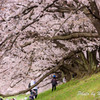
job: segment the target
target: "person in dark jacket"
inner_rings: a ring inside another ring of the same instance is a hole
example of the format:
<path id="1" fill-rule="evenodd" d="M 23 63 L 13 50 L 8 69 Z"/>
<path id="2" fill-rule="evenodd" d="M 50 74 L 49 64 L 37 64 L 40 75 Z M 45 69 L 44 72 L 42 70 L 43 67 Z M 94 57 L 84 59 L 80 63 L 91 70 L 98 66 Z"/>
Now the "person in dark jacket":
<path id="1" fill-rule="evenodd" d="M 56 77 L 57 76 L 53 75 L 53 79 L 51 80 L 52 86 L 52 91 L 55 90 L 56 90 L 57 80 L 56 82 Z"/>

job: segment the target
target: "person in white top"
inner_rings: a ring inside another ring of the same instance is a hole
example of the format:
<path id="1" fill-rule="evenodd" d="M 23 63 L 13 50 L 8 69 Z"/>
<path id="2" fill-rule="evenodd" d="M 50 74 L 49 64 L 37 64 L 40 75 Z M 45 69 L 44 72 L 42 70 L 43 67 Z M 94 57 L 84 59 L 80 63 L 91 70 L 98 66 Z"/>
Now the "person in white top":
<path id="1" fill-rule="evenodd" d="M 37 93 L 38 95 L 37 91 L 38 89 L 36 85 L 33 89 L 32 87 L 31 94 L 31 96 L 32 94 L 34 98 L 37 98 Z M 30 85 L 30 86 L 34 86 L 32 85 L 36 84 L 36 81 L 33 79 L 32 78 Z"/>
<path id="2" fill-rule="evenodd" d="M 31 86 L 35 84 L 37 82 L 35 80 L 31 80 Z M 37 86 L 36 86 L 32 89 L 37 89 Z"/>

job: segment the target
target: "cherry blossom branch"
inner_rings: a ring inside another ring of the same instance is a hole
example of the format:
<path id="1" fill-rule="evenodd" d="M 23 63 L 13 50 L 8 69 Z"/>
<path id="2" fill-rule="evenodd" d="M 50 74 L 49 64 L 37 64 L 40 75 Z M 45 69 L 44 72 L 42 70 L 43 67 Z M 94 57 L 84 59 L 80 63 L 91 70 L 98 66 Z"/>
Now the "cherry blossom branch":
<path id="1" fill-rule="evenodd" d="M 71 40 L 71 39 L 80 38 L 80 37 L 85 37 L 85 38 L 100 38 L 100 36 L 98 35 L 98 33 L 73 33 L 69 35 L 65 35 L 65 36 L 53 36 L 53 37 L 43 37 L 43 36 L 38 36 L 37 39 L 35 38 L 37 40 L 39 39 L 40 42 L 41 40 L 52 40 L 53 42 L 54 40 Z M 25 42 L 25 44 L 21 45 L 22 48 L 31 45 L 33 43 L 33 41 L 32 42 Z M 34 42 L 35 42 L 35 41 Z"/>
<path id="2" fill-rule="evenodd" d="M 64 60 L 65 60 L 69 59 L 77 53 L 78 53 L 82 50 L 75 50 L 77 51 L 73 51 L 69 53 L 69 54 L 64 57 L 62 57 L 64 58 L 60 60 L 58 65 L 52 69 L 40 78 L 36 83 L 36 84 L 27 89 L 20 91 L 16 93 L 10 94 L 4 94 L 0 93 L 0 96 L 5 97 L 15 96 L 16 95 L 23 94 L 29 91 L 34 87 L 36 86 L 41 82 L 47 77 L 51 74 L 57 71 L 58 69 L 59 71 L 59 69 L 63 64 Z"/>

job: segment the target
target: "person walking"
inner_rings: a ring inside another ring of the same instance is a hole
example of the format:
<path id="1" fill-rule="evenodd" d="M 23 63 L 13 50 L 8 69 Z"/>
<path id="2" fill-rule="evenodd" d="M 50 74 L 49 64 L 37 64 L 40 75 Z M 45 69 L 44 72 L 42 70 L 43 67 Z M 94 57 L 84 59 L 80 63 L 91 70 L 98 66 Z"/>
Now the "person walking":
<path id="1" fill-rule="evenodd" d="M 31 94 L 32 96 L 33 94 L 33 98 L 37 98 L 38 93 L 38 89 L 36 85 L 33 89 L 32 87 Z M 36 82 L 34 79 L 34 77 L 31 81 L 30 86 L 32 86 L 37 83 Z"/>
<path id="2" fill-rule="evenodd" d="M 51 80 L 52 86 L 52 91 L 56 90 L 57 81 L 56 80 L 56 75 L 53 75 L 53 79 Z"/>

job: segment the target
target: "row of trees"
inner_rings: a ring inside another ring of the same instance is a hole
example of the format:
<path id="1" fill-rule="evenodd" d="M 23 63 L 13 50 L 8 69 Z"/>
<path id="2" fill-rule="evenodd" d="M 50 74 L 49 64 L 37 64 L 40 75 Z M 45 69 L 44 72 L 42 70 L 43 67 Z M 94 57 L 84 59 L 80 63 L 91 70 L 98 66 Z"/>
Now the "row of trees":
<path id="1" fill-rule="evenodd" d="M 68 81 L 69 81 L 74 73 L 78 77 L 82 77 L 85 75 L 100 71 L 97 65 L 99 61 L 99 57 L 100 53 L 100 18 L 99 14 L 100 14 L 99 10 L 100 2 L 97 0 L 62 0 L 49 0 L 51 1 L 45 0 L 28 0 L 17 2 L 12 2 L 8 0 L 6 0 L 1 2 L 0 1 L 1 5 L 0 22 L 1 23 L 0 30 L 0 58 L 1 62 L 0 65 L 0 69 L 2 73 L 1 75 L 3 76 L 1 80 L 5 79 L 9 83 L 6 87 L 15 87 L 16 85 L 20 85 L 20 82 L 28 80 L 29 79 L 26 78 L 35 76 L 38 80 L 36 84 L 37 85 L 50 75 L 55 72 L 61 80 L 62 74 L 62 72 Z M 1 92 L 0 96 L 6 97 L 16 95 L 27 92 L 34 87 L 35 85 L 30 88 L 30 89 L 26 89 L 18 92 L 17 93 L 7 94 L 2 94 Z M 4 75 L 4 73 L 9 73 L 10 77 L 8 79 L 7 75 L 9 74 Z"/>

